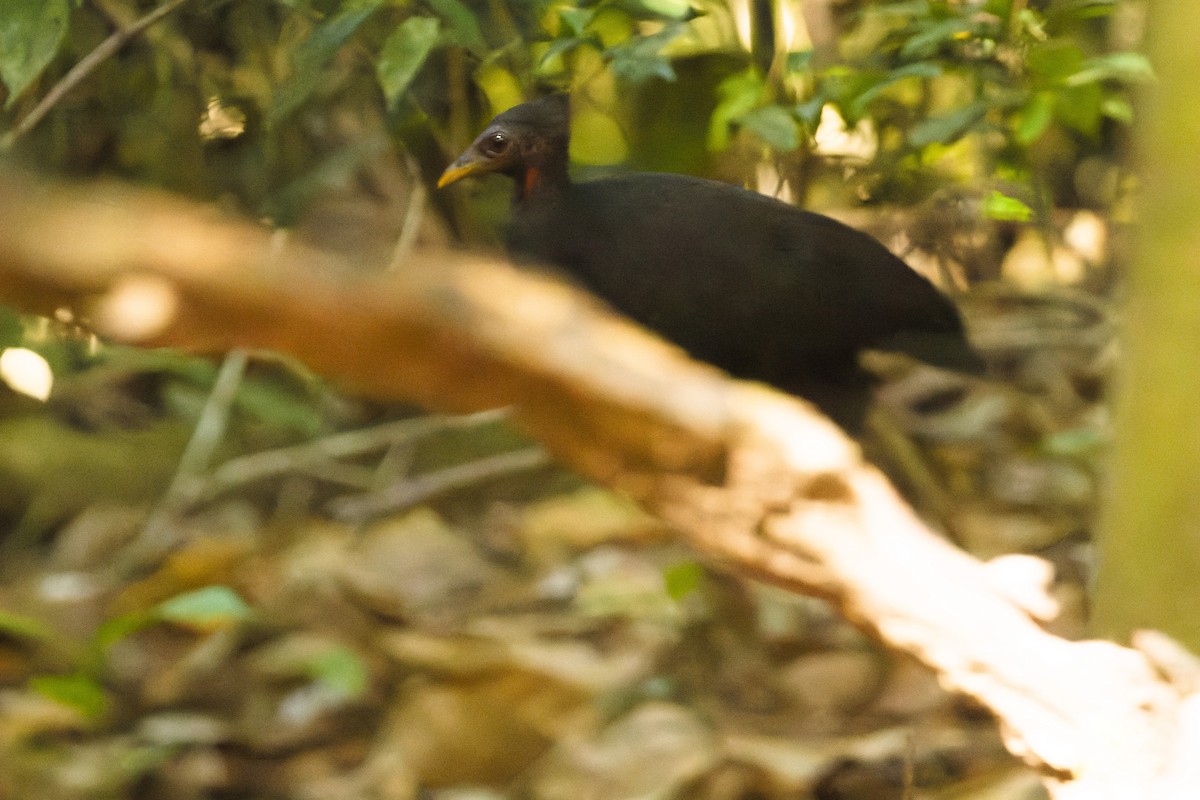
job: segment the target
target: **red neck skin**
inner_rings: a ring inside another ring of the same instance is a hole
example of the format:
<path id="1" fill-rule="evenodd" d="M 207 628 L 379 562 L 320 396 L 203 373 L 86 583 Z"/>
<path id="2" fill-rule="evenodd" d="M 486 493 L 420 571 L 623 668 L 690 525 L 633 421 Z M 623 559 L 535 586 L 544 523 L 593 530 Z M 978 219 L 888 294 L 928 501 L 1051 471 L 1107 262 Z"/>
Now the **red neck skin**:
<path id="1" fill-rule="evenodd" d="M 556 195 L 569 185 L 569 179 L 565 166 L 558 168 L 548 167 L 541 164 L 533 164 L 526 167 L 517 177 L 515 191 L 515 202 L 522 203 Z"/>

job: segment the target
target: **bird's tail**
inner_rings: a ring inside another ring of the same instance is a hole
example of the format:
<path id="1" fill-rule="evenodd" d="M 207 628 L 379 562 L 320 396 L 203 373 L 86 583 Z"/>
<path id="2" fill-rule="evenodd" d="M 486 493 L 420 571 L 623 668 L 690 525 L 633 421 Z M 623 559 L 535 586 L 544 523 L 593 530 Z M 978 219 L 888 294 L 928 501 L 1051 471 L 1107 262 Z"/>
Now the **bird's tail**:
<path id="1" fill-rule="evenodd" d="M 885 339 L 872 345 L 872 349 L 906 354 L 936 367 L 973 375 L 984 375 L 987 371 L 987 363 L 970 344 L 963 332 L 916 330 L 909 329 L 896 332 Z"/>

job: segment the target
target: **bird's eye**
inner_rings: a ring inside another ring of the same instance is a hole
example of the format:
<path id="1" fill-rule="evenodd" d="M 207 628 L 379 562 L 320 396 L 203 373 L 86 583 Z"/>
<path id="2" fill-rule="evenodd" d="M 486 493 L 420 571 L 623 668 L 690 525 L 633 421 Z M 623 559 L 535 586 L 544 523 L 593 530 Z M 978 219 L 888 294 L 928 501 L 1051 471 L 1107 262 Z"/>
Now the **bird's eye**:
<path id="1" fill-rule="evenodd" d="M 506 134 L 502 132 L 496 132 L 486 139 L 483 148 L 488 155 L 495 156 L 504 153 L 508 148 L 510 141 Z"/>

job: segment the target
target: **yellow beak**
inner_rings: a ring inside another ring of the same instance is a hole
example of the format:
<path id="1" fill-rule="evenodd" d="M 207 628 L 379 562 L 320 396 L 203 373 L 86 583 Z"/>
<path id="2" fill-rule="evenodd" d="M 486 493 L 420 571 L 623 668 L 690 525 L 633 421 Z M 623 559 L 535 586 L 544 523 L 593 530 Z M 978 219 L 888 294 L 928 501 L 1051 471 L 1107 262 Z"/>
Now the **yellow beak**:
<path id="1" fill-rule="evenodd" d="M 441 189 L 471 175 L 481 172 L 486 172 L 485 162 L 470 159 L 464 155 L 446 169 L 438 179 L 437 188 Z"/>

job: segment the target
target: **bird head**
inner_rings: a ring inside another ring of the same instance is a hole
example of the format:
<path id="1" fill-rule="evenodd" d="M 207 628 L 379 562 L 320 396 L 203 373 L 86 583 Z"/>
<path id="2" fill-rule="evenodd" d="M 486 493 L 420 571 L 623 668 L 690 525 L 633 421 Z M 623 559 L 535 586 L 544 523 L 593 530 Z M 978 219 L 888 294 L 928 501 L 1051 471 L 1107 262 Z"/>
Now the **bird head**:
<path id="1" fill-rule="evenodd" d="M 554 94 L 541 99 L 518 105 L 496 116 L 463 154 L 442 173 L 437 188 L 442 188 L 469 176 L 494 172 L 507 175 L 517 180 L 519 189 L 527 194 L 548 177 L 565 176 L 568 157 L 569 129 L 569 104 L 566 94 Z"/>

